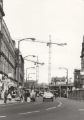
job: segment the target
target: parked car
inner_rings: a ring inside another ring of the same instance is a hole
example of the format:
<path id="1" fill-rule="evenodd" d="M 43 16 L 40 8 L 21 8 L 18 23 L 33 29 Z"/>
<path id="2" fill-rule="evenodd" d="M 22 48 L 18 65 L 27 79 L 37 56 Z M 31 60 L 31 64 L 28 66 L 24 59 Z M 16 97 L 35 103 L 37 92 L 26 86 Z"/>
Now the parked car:
<path id="1" fill-rule="evenodd" d="M 54 100 L 54 96 L 53 93 L 52 93 L 49 91 L 45 92 L 44 91 L 43 98 L 43 102 L 46 100 L 52 100 L 53 101 Z"/>

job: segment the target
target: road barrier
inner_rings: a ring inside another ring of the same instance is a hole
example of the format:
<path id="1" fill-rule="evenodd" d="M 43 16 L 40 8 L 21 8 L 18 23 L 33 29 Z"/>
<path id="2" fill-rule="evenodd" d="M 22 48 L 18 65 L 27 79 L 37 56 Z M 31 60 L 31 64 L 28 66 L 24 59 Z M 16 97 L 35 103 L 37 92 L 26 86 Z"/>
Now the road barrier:
<path id="1" fill-rule="evenodd" d="M 68 98 L 78 100 L 84 100 L 84 89 L 77 89 L 79 90 L 74 90 L 70 92 Z"/>

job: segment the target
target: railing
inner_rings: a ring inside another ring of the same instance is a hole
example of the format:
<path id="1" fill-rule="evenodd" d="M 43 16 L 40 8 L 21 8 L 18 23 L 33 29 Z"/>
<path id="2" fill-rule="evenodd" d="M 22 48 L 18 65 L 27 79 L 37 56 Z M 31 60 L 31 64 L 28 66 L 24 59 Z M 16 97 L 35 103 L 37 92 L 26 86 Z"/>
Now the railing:
<path id="1" fill-rule="evenodd" d="M 84 89 L 80 89 L 78 90 L 70 91 L 69 94 L 68 98 L 69 97 L 71 99 L 80 100 L 84 100 Z"/>

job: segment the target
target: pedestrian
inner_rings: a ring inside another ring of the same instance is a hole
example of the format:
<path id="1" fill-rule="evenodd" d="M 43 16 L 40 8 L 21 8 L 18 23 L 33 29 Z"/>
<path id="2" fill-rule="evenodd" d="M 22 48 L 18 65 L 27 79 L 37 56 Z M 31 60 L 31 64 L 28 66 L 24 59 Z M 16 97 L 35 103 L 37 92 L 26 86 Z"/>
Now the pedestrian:
<path id="1" fill-rule="evenodd" d="M 7 89 L 4 93 L 4 103 L 7 103 L 7 99 L 8 93 Z"/>
<path id="2" fill-rule="evenodd" d="M 28 89 L 27 94 L 27 102 L 28 102 L 32 101 L 30 99 L 30 93 Z"/>
<path id="3" fill-rule="evenodd" d="M 55 98 L 56 100 L 57 95 L 56 91 L 54 92 Z"/>
<path id="4" fill-rule="evenodd" d="M 24 96 L 24 101 L 27 102 L 27 91 L 25 91 Z"/>
<path id="5" fill-rule="evenodd" d="M 34 91 L 35 90 L 32 90 L 30 95 L 31 97 L 31 101 L 35 102 L 36 94 Z"/>
<path id="6" fill-rule="evenodd" d="M 12 98 L 10 91 L 7 96 L 7 98 L 10 102 Z"/>

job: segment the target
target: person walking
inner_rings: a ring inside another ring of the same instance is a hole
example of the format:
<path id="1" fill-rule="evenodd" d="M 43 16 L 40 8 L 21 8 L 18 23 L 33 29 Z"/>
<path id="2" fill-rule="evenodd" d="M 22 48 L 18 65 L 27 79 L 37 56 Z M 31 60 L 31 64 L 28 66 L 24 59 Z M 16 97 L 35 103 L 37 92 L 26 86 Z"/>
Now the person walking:
<path id="1" fill-rule="evenodd" d="M 30 102 L 31 101 L 30 97 L 30 93 L 28 89 L 27 94 L 27 102 Z"/>
<path id="2" fill-rule="evenodd" d="M 12 97 L 10 91 L 7 96 L 7 98 L 10 102 L 12 99 Z"/>
<path id="3" fill-rule="evenodd" d="M 7 99 L 8 93 L 7 89 L 4 93 L 4 103 L 7 103 Z"/>
<path id="4" fill-rule="evenodd" d="M 33 102 L 35 102 L 36 94 L 34 90 L 32 90 L 30 94 L 31 100 Z"/>
<path id="5" fill-rule="evenodd" d="M 24 96 L 24 101 L 27 102 L 27 91 L 25 91 Z"/>

